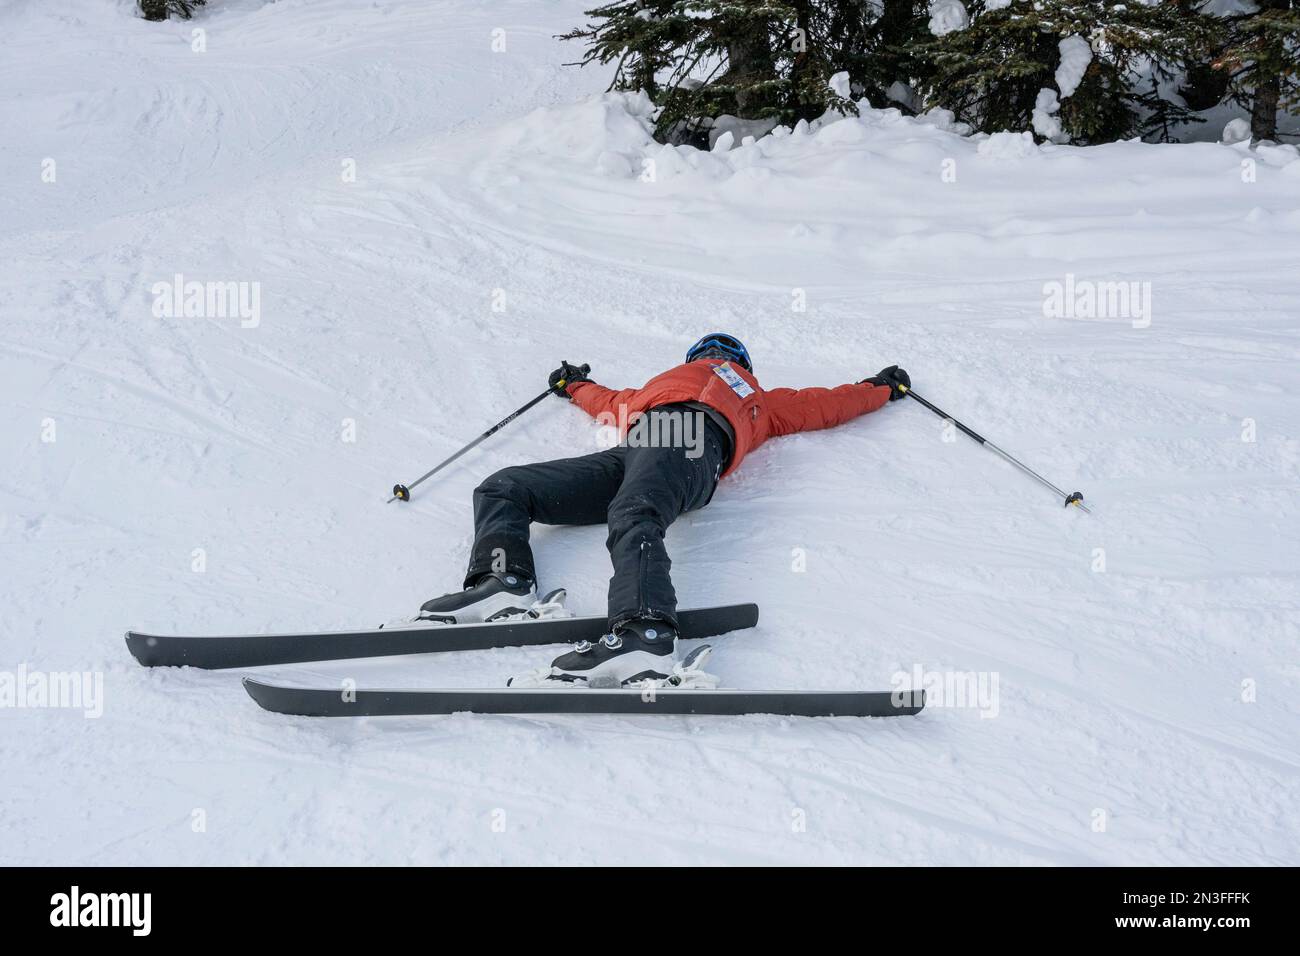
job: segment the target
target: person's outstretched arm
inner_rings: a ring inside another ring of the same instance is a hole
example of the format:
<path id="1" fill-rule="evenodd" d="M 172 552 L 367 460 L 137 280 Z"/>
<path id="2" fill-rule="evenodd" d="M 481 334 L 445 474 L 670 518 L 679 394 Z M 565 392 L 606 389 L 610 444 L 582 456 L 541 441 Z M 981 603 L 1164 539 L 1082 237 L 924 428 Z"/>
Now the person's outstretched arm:
<path id="1" fill-rule="evenodd" d="M 577 383 L 570 387 L 570 396 L 573 403 L 594 418 L 599 418 L 602 414 L 617 415 L 619 406 L 629 402 L 637 390 L 633 388 L 614 390 L 588 380 Z"/>
<path id="2" fill-rule="evenodd" d="M 813 387 L 801 389 L 780 388 L 767 391 L 773 436 L 833 427 L 879 409 L 889 402 L 903 397 L 904 393 L 896 387 L 900 384 L 910 386 L 910 380 L 904 370 L 892 365 L 877 375 L 855 384 L 847 384 L 832 388 Z"/>

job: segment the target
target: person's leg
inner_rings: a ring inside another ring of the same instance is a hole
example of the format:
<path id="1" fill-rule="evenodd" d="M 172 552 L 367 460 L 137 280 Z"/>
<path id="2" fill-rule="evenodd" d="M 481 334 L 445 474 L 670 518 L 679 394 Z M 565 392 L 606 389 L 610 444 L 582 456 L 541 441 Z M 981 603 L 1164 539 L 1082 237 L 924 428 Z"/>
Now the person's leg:
<path id="1" fill-rule="evenodd" d="M 623 479 L 623 461 L 626 449 L 620 447 L 580 457 L 504 468 L 485 479 L 474 492 L 475 538 L 464 586 L 469 587 L 490 571 L 504 571 L 536 582 L 536 571 L 528 542 L 530 522 L 559 525 L 584 525 L 604 523 L 607 511 Z"/>
<path id="2" fill-rule="evenodd" d="M 608 508 L 609 533 L 607 543 L 614 570 L 610 583 L 608 609 L 611 630 L 632 620 L 662 620 L 676 627 L 676 598 L 670 575 L 671 562 L 663 540 L 668 527 L 682 513 L 702 506 L 710 500 L 723 464 L 726 443 L 721 431 L 697 410 L 670 407 L 649 412 L 629 434 L 623 481 Z M 670 414 L 680 421 L 689 416 L 693 424 L 681 433 L 686 440 L 665 443 L 646 438 L 646 428 L 662 439 L 673 424 L 658 417 Z"/>

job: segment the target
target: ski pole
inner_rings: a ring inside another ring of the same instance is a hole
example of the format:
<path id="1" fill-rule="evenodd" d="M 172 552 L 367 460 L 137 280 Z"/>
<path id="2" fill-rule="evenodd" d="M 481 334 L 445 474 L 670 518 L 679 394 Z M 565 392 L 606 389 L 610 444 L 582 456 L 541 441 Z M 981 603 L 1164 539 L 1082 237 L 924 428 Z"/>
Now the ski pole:
<path id="1" fill-rule="evenodd" d="M 439 471 L 459 458 L 528 410 L 536 405 L 553 392 L 553 388 L 549 388 L 494 425 L 439 464 L 408 485 L 399 483 L 394 486 L 392 496 L 387 503 L 391 503 L 396 500 L 409 501 L 411 490 Z M 555 384 L 561 389 L 568 383 L 562 379 Z M 584 374 L 590 371 L 589 365 L 585 364 L 580 367 Z"/>
<path id="2" fill-rule="evenodd" d="M 1068 494 L 1015 458 L 962 423 L 914 392 L 910 387 L 900 384 L 896 386 L 904 393 L 940 417 L 951 422 L 964 433 L 986 448 L 994 452 L 1030 476 L 1062 498 L 1065 506 L 1074 505 L 1086 513 L 1091 514 L 1091 510 L 1084 505 L 1082 492 L 1077 491 Z"/>

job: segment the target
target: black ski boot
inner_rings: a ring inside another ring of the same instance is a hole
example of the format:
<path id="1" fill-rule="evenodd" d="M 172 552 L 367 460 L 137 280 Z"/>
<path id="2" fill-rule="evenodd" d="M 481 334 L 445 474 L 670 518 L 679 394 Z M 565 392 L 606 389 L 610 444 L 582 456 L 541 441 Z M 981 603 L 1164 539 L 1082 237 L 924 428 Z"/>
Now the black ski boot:
<path id="1" fill-rule="evenodd" d="M 572 651 L 556 658 L 552 664 L 551 679 L 559 681 L 585 681 L 591 686 L 612 687 L 647 678 L 665 680 L 672 675 L 676 662 L 676 640 L 679 633 L 669 622 L 645 619 L 626 622 L 596 642 L 580 641 Z"/>
<path id="2" fill-rule="evenodd" d="M 421 607 L 417 621 L 457 624 L 487 622 L 508 617 L 519 617 L 529 612 L 535 604 L 537 595 L 535 583 L 517 574 L 505 572 L 493 572 L 481 577 L 473 586 L 425 602 Z"/>

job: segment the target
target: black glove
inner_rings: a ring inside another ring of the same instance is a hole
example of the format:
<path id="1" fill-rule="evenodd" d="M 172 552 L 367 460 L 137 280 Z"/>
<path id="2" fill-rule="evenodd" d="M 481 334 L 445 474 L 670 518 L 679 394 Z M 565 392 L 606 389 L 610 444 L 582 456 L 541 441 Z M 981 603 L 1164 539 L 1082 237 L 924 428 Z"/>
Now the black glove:
<path id="1" fill-rule="evenodd" d="M 891 390 L 890 401 L 895 401 L 904 397 L 905 393 L 899 386 L 910 388 L 911 382 L 908 373 L 897 365 L 891 365 L 873 376 L 863 380 L 859 384 L 865 383 L 880 386 L 888 386 Z"/>
<path id="2" fill-rule="evenodd" d="M 588 380 L 589 365 L 574 366 L 563 360 L 561 366 L 551 373 L 548 380 L 548 384 L 553 394 L 571 401 L 571 397 L 567 391 L 567 386 L 573 383 Z"/>

